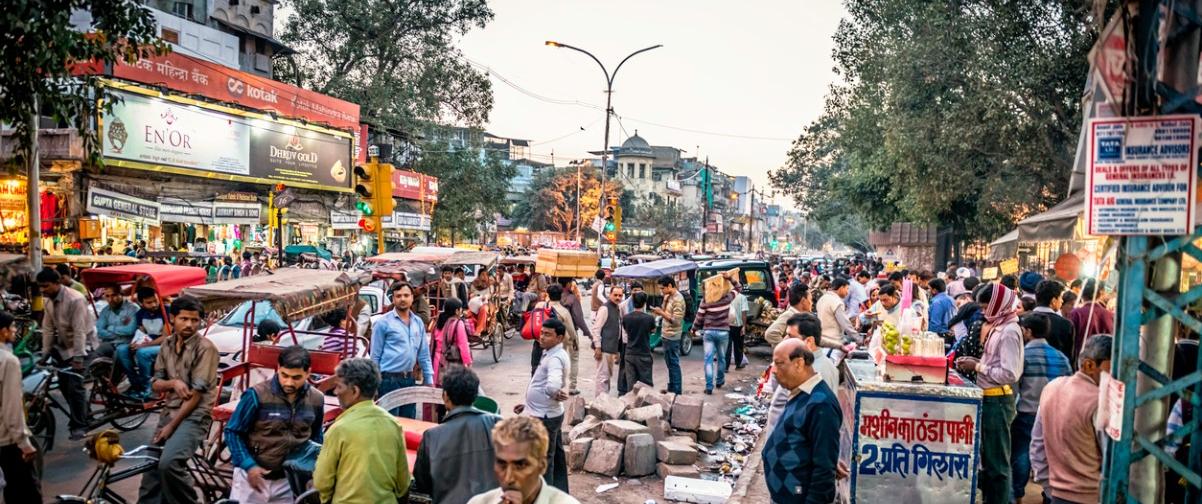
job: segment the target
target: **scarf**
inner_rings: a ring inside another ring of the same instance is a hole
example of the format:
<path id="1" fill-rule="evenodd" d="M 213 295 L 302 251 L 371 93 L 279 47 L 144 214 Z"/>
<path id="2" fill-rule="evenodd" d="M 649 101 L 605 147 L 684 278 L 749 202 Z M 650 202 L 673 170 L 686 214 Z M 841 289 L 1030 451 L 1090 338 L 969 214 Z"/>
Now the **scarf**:
<path id="1" fill-rule="evenodd" d="M 982 344 L 995 329 L 1003 327 L 1017 321 L 1015 305 L 1016 299 L 1016 292 L 997 282 L 993 285 L 992 296 L 983 313 L 988 326 L 982 330 Z"/>

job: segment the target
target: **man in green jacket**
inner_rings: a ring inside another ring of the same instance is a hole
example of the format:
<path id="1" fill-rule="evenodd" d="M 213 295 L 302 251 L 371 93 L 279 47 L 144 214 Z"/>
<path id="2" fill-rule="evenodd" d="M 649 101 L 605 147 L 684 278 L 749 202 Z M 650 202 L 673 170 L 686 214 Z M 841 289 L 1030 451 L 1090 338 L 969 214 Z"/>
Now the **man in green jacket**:
<path id="1" fill-rule="evenodd" d="M 375 405 L 372 400 L 380 385 L 381 375 L 374 361 L 367 358 L 353 358 L 345 360 L 337 366 L 335 391 L 343 411 L 334 424 L 328 429 L 314 472 L 314 486 L 320 494 L 321 502 L 336 502 L 340 504 L 372 504 L 395 501 L 406 494 L 410 481 L 404 436 L 401 428 L 387 411 Z"/>

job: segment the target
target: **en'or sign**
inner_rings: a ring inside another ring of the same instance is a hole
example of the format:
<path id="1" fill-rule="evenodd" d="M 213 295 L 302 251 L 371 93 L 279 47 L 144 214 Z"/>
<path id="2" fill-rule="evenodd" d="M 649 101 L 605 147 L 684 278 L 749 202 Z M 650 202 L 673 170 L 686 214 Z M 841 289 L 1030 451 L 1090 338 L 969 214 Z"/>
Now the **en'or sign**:
<path id="1" fill-rule="evenodd" d="M 982 276 L 982 280 L 990 280 L 994 279 L 998 277 L 998 267 L 985 267 Z"/>
<path id="2" fill-rule="evenodd" d="M 1002 261 L 999 265 L 1000 271 L 1002 275 L 1012 274 L 1017 272 L 1019 268 L 1018 259 L 1016 258 L 1006 260 Z"/>
<path id="3" fill-rule="evenodd" d="M 1195 115 L 1172 115 L 1166 116 L 1094 119 L 1089 122 L 1088 135 L 1089 158 L 1085 215 L 1089 235 L 1174 235 L 1189 234 L 1195 226 L 1194 208 L 1197 194 L 1197 136 L 1202 119 Z"/>

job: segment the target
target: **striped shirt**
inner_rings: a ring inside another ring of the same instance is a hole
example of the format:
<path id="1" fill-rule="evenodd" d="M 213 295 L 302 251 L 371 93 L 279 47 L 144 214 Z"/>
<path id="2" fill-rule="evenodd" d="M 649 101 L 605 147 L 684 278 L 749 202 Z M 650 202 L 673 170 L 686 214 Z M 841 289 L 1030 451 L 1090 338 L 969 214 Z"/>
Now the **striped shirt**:
<path id="1" fill-rule="evenodd" d="M 735 297 L 735 293 L 732 289 L 716 301 L 712 303 L 703 303 L 699 308 L 697 314 L 697 319 L 702 330 L 711 330 L 728 331 L 730 327 L 729 319 L 730 307 Z"/>
<path id="2" fill-rule="evenodd" d="M 1017 406 L 1018 411 L 1024 413 L 1035 414 L 1038 410 L 1041 395 L 1044 388 L 1050 381 L 1059 377 L 1072 375 L 1072 370 L 1068 358 L 1060 351 L 1051 346 L 1044 338 L 1030 340 L 1025 346 L 1022 375 L 1019 381 L 1019 400 Z"/>

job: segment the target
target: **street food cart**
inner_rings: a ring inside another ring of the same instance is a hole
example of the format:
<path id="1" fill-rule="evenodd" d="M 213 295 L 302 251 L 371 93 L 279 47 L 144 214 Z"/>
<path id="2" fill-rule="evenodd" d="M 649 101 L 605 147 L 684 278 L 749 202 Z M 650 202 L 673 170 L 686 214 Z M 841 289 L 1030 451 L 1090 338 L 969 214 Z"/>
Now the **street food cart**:
<path id="1" fill-rule="evenodd" d="M 840 460 L 850 468 L 850 477 L 838 483 L 838 502 L 855 504 L 884 503 L 974 503 L 976 498 L 982 391 L 952 370 L 948 371 L 948 384 L 938 384 L 886 381 L 873 361 L 858 353 L 841 362 L 842 383 L 838 394 L 843 416 L 840 438 Z"/>

